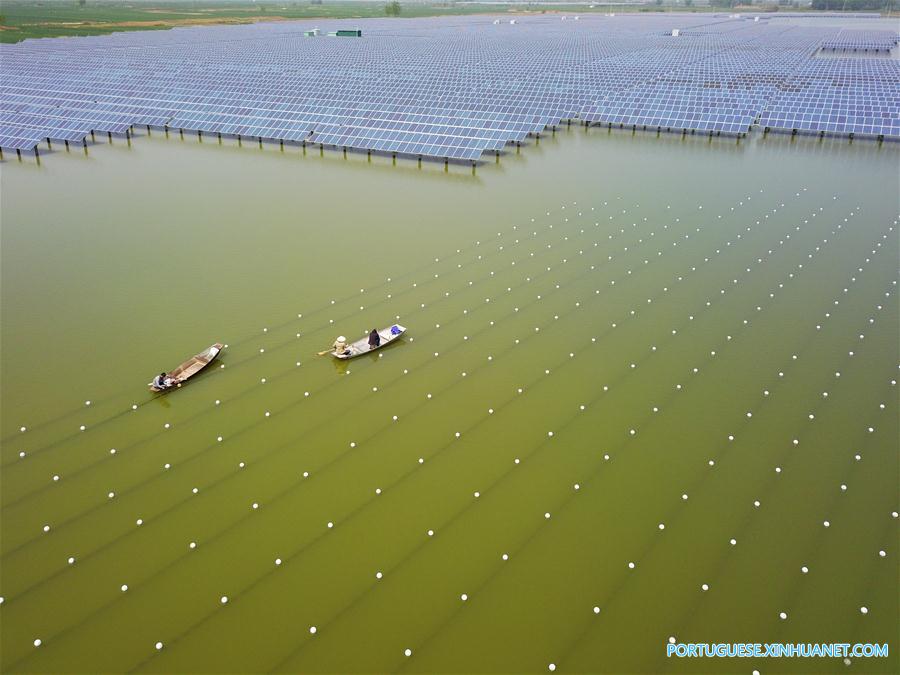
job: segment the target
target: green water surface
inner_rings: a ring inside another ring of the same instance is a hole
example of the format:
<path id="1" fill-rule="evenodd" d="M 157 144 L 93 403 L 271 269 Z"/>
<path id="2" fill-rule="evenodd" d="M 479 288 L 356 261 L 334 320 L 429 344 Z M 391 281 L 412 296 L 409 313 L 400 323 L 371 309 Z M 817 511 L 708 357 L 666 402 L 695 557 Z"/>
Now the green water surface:
<path id="1" fill-rule="evenodd" d="M 5 672 L 549 672 L 803 672 L 896 672 L 898 668 L 898 238 L 898 147 L 767 135 L 739 141 L 572 128 L 471 168 L 291 147 L 145 134 L 82 148 L 42 147 L 41 161 L 4 154 L 2 186 L 2 429 L 0 538 L 0 668 Z M 887 659 L 675 660 L 664 655 L 670 636 L 680 642 L 879 642 L 891 646 Z M 345 363 L 314 355 L 341 333 L 352 338 L 398 321 L 408 336 L 380 352 Z M 150 377 L 218 341 L 228 345 L 214 367 L 167 396 L 147 392 Z"/>

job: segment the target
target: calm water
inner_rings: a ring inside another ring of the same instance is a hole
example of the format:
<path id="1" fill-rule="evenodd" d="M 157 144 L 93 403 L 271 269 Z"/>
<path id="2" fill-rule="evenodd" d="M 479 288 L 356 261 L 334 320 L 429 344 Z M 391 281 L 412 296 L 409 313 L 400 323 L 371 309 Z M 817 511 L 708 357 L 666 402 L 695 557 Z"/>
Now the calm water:
<path id="1" fill-rule="evenodd" d="M 553 663 L 559 672 L 894 672 L 898 667 L 898 302 L 898 147 L 769 136 L 738 142 L 572 128 L 472 169 L 320 151 L 152 135 L 41 156 L 2 164 L 2 569 L 2 670 L 48 672 L 546 672 Z M 669 636 L 685 642 L 889 642 L 889 660 L 674 661 L 664 658 Z M 410 329 L 403 342 L 346 364 L 315 355 L 341 333 L 353 338 L 398 320 Z M 215 368 L 168 396 L 152 398 L 144 383 L 216 341 L 229 344 Z"/>

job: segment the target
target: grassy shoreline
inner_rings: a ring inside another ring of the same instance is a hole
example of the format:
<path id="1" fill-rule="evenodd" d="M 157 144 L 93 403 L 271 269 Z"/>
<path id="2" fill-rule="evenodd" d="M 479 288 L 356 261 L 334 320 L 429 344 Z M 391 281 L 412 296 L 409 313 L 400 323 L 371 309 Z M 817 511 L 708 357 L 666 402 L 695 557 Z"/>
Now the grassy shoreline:
<path id="1" fill-rule="evenodd" d="M 13 43 L 28 39 L 50 37 L 99 35 L 132 30 L 164 30 L 179 26 L 236 24 L 288 20 L 318 20 L 385 17 L 384 3 L 376 1 L 354 1 L 311 3 L 307 0 L 295 1 L 204 0 L 189 2 L 156 2 L 143 5 L 117 0 L 100 2 L 89 0 L 82 6 L 75 0 L 60 2 L 9 0 L 3 3 L 0 21 L 0 42 Z M 527 14 L 563 12 L 585 14 L 615 12 L 657 12 L 664 11 L 693 12 L 760 11 L 759 7 L 738 7 L 733 10 L 726 10 L 720 7 L 671 7 L 651 5 L 631 6 L 597 4 L 592 8 L 584 4 L 458 4 L 454 2 L 403 3 L 401 18 L 482 14 Z"/>

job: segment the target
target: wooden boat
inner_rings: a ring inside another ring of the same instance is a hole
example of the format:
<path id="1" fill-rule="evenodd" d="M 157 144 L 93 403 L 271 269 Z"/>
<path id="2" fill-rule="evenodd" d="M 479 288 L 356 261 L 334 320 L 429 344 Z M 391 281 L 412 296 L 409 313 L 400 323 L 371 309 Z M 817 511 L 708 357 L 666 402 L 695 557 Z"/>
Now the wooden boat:
<path id="1" fill-rule="evenodd" d="M 172 382 L 167 386 L 159 388 L 152 381 L 149 385 L 150 390 L 156 392 L 161 392 L 178 387 L 184 382 L 201 371 L 213 361 L 224 347 L 222 343 L 217 343 L 183 363 L 173 370 L 167 373 L 166 379 Z"/>
<path id="2" fill-rule="evenodd" d="M 381 339 L 379 346 L 370 348 L 368 341 L 368 334 L 363 338 L 348 345 L 349 353 L 339 354 L 333 351 L 330 353 L 335 357 L 342 360 L 345 360 L 371 352 L 381 348 L 393 341 L 397 339 L 405 333 L 406 328 L 397 324 L 393 325 L 377 331 Z"/>

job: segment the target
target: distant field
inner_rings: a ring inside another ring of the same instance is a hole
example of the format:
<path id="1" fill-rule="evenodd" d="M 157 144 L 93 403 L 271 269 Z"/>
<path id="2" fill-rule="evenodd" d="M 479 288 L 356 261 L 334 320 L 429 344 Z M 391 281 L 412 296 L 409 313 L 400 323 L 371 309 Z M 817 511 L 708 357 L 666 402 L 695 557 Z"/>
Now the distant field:
<path id="1" fill-rule="evenodd" d="M 161 2 L 137 6 L 132 2 L 97 2 L 89 0 L 81 7 L 76 0 L 61 2 L 27 2 L 12 0 L 3 2 L 0 12 L 0 42 L 16 42 L 31 38 L 96 35 L 127 30 L 160 30 L 182 25 L 248 23 L 263 21 L 326 18 L 364 18 L 385 16 L 385 2 L 337 2 L 313 4 L 308 0 L 301 2 L 246 2 L 239 0 L 232 2 Z M 520 13 L 553 11 L 580 13 L 622 11 L 622 6 L 604 6 L 600 4 L 591 9 L 584 5 L 502 5 L 498 4 L 482 5 L 436 2 L 432 3 L 402 3 L 402 17 L 412 17 L 512 12 Z M 721 10 L 721 8 L 691 8 L 697 11 Z M 646 11 L 661 11 L 667 8 L 654 6 Z"/>

